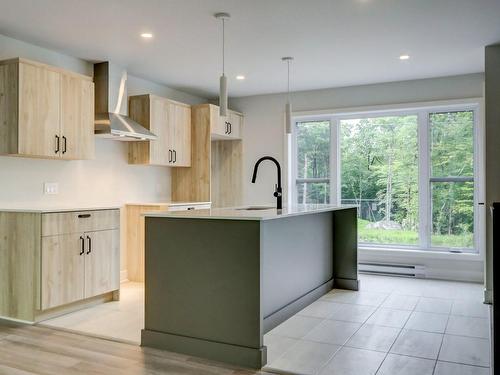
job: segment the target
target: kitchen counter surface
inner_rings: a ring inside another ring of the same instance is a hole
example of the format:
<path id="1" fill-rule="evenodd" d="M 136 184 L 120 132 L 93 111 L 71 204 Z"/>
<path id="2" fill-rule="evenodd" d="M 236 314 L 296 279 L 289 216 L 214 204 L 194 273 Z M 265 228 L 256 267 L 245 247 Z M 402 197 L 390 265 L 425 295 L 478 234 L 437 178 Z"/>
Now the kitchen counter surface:
<path id="1" fill-rule="evenodd" d="M 127 203 L 124 205 L 139 206 L 175 206 L 194 205 L 208 205 L 212 203 L 210 202 L 133 202 L 131 203 Z"/>
<path id="2" fill-rule="evenodd" d="M 322 204 L 308 204 L 304 205 L 296 205 L 278 210 L 275 208 L 268 208 L 268 206 L 250 206 L 227 208 L 204 209 L 200 210 L 169 212 L 150 212 L 144 213 L 144 216 L 149 217 L 188 218 L 207 219 L 242 220 L 252 220 L 256 221 L 277 219 L 295 216 L 313 214 L 332 211 L 342 210 L 357 207 L 350 205 L 341 205 L 341 206 Z M 260 208 L 267 208 L 265 209 L 258 209 L 248 210 L 247 207 Z"/>
<path id="3" fill-rule="evenodd" d="M 31 205 L 4 205 L 0 207 L 0 212 L 10 212 L 33 213 L 41 213 L 64 212 L 89 211 L 100 210 L 104 210 L 119 209 L 122 207 L 120 206 L 76 206 L 60 205 L 62 206 L 54 205 L 38 205 L 35 204 Z"/>

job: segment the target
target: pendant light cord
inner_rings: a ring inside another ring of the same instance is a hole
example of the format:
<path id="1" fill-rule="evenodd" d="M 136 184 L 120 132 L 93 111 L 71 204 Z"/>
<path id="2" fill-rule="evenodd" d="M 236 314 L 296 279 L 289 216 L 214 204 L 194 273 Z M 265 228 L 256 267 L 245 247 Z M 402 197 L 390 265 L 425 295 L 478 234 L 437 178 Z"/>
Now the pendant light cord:
<path id="1" fill-rule="evenodd" d="M 288 101 L 290 104 L 290 60 L 287 60 L 287 72 L 288 70 L 287 79 L 287 85 Z"/>
<path id="2" fill-rule="evenodd" d="M 225 75 L 225 20 L 226 19 L 222 18 L 222 74 Z"/>

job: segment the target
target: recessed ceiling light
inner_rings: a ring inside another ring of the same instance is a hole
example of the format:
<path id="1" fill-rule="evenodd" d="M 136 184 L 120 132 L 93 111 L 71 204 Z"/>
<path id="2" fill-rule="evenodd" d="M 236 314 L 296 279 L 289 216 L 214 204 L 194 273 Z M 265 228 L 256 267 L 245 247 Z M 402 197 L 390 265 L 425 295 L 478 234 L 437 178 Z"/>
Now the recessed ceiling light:
<path id="1" fill-rule="evenodd" d="M 153 37 L 153 34 L 151 33 L 145 32 L 147 33 L 141 33 L 141 37 L 147 39 L 149 39 Z"/>
<path id="2" fill-rule="evenodd" d="M 237 75 L 236 78 L 238 80 L 244 80 L 245 78 L 245 76 L 243 75 Z"/>
<path id="3" fill-rule="evenodd" d="M 402 60 L 407 60 L 411 57 L 409 55 L 405 54 L 401 55 L 400 55 L 399 59 Z"/>

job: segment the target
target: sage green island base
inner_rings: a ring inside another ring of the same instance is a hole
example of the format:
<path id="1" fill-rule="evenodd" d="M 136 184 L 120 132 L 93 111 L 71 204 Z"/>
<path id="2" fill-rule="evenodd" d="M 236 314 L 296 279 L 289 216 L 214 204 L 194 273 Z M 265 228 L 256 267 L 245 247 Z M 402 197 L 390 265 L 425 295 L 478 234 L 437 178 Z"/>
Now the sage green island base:
<path id="1" fill-rule="evenodd" d="M 263 344 L 263 335 L 335 287 L 358 290 L 356 208 L 324 205 L 305 205 L 281 210 L 256 210 L 220 209 L 146 214 L 145 275 L 145 327 L 142 333 L 142 345 L 211 359 L 247 367 L 260 368 L 266 364 L 266 348 Z"/>

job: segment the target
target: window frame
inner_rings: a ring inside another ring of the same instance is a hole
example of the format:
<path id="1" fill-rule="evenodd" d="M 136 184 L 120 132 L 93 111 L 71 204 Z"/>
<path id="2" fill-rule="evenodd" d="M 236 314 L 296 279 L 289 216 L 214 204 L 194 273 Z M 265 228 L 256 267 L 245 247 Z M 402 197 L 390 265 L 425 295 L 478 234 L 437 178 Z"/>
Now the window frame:
<path id="1" fill-rule="evenodd" d="M 340 134 L 340 120 L 394 116 L 417 115 L 417 131 L 419 159 L 418 163 L 419 209 L 419 245 L 376 244 L 368 243 L 360 243 L 358 248 L 365 249 L 419 251 L 454 254 L 458 253 L 484 256 L 484 227 L 485 219 L 484 196 L 484 146 L 483 101 L 480 97 L 471 99 L 444 101 L 364 107 L 340 110 L 331 110 L 294 113 L 292 132 L 287 153 L 289 160 L 288 166 L 290 169 L 288 182 L 291 186 L 288 203 L 297 202 L 297 180 L 296 171 L 297 143 L 295 130 L 297 122 L 318 121 L 329 121 L 331 134 L 330 163 L 330 204 L 340 204 L 341 180 Z M 473 111 L 474 122 L 473 126 L 474 190 L 474 221 L 473 248 L 464 248 L 431 246 L 432 225 L 431 157 L 431 140 L 430 113 L 442 112 L 469 111 Z"/>

